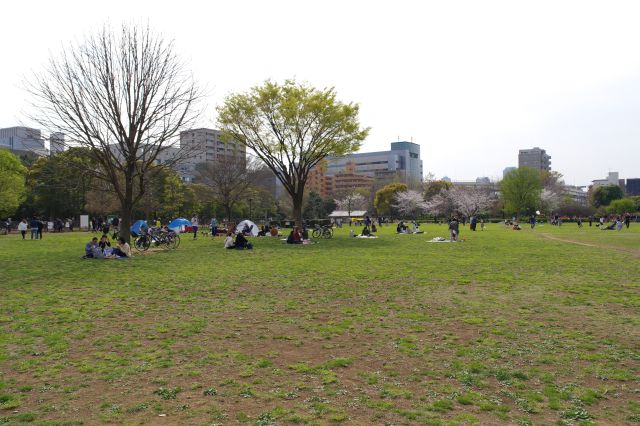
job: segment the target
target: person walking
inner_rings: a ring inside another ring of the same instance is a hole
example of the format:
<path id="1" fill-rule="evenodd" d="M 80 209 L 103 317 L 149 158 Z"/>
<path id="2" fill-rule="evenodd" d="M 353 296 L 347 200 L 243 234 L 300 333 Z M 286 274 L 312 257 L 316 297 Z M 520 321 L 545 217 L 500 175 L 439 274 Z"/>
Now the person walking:
<path id="1" fill-rule="evenodd" d="M 18 232 L 19 230 L 22 236 L 22 240 L 25 240 L 26 233 L 28 226 L 26 219 L 22 219 L 22 220 L 18 225 Z"/>
<path id="2" fill-rule="evenodd" d="M 477 217 L 474 215 L 472 215 L 470 219 L 470 230 L 472 231 L 476 231 L 477 223 Z"/>
<path id="3" fill-rule="evenodd" d="M 627 212 L 624 216 L 624 223 L 627 229 L 630 227 L 631 216 L 630 213 Z"/>
<path id="4" fill-rule="evenodd" d="M 210 224 L 211 230 L 211 236 L 214 237 L 217 235 L 218 222 L 216 218 L 214 216 L 211 220 Z"/>
<path id="5" fill-rule="evenodd" d="M 458 223 L 457 217 L 454 216 L 452 220 L 450 221 L 449 226 L 450 234 L 450 238 L 451 242 L 458 241 L 459 229 L 459 221 Z"/>
<path id="6" fill-rule="evenodd" d="M 534 229 L 536 222 L 535 216 L 533 215 L 534 214 L 530 215 L 529 222 L 532 230 L 533 229 Z"/>
<path id="7" fill-rule="evenodd" d="M 576 219 L 577 224 L 579 228 L 582 228 L 583 224 L 582 226 L 582 218 L 578 216 Z"/>
<path id="8" fill-rule="evenodd" d="M 193 238 L 194 240 L 197 239 L 198 225 L 198 217 L 196 213 L 194 213 L 191 219 L 191 222 L 193 230 L 194 235 Z"/>
<path id="9" fill-rule="evenodd" d="M 31 233 L 31 240 L 37 240 L 38 238 L 38 221 L 37 217 L 34 216 L 31 220 L 29 226 Z"/>
<path id="10" fill-rule="evenodd" d="M 592 214 L 591 217 L 590 215 L 588 219 L 589 223 L 589 227 L 592 227 L 593 218 Z"/>

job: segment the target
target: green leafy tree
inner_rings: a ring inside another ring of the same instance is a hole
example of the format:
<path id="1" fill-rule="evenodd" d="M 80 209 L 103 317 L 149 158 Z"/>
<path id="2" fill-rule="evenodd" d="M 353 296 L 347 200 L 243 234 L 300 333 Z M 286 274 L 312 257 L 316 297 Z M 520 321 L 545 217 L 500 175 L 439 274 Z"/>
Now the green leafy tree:
<path id="1" fill-rule="evenodd" d="M 29 193 L 28 201 L 36 212 L 52 217 L 64 218 L 76 216 L 85 211 L 86 196 L 91 184 L 91 168 L 95 166 L 88 157 L 85 149 L 79 148 L 72 148 L 49 158 L 45 157 L 39 158 L 32 166 L 29 171 L 27 182 Z"/>
<path id="2" fill-rule="evenodd" d="M 356 151 L 370 130 L 360 128 L 358 105 L 351 103 L 346 104 L 338 101 L 334 88 L 320 90 L 305 84 L 300 84 L 290 79 L 281 84 L 267 81 L 261 86 L 256 86 L 246 93 L 232 95 L 226 98 L 224 105 L 218 108 L 220 126 L 227 138 L 241 143 L 251 149 L 278 178 L 291 199 L 294 219 L 301 224 L 304 192 L 310 170 L 328 156 L 340 156 Z"/>
<path id="3" fill-rule="evenodd" d="M 543 186 L 540 171 L 527 167 L 521 167 L 508 173 L 500 183 L 500 190 L 504 203 L 506 213 L 525 214 L 533 212 L 540 206 L 541 196 Z"/>
<path id="4" fill-rule="evenodd" d="M 618 199 L 611 201 L 606 210 L 609 214 L 621 214 L 635 212 L 637 211 L 638 207 L 635 201 L 630 197 Z"/>
<path id="5" fill-rule="evenodd" d="M 591 191 L 590 196 L 590 200 L 593 207 L 598 208 L 602 206 L 608 206 L 612 201 L 624 198 L 624 194 L 620 186 L 616 185 L 606 185 L 604 186 L 599 186 Z"/>
<path id="6" fill-rule="evenodd" d="M 441 193 L 442 190 L 447 190 L 452 187 L 452 183 L 442 180 L 428 180 L 423 185 L 423 195 L 425 200 L 429 200 L 435 196 Z"/>
<path id="7" fill-rule="evenodd" d="M 408 189 L 407 185 L 402 183 L 393 183 L 385 186 L 376 192 L 374 200 L 374 207 L 379 215 L 394 215 L 395 211 L 393 206 L 396 201 L 396 197 L 397 193 L 407 191 Z"/>
<path id="8" fill-rule="evenodd" d="M 13 214 L 18 208 L 24 197 L 25 191 L 25 175 L 27 170 L 16 156 L 8 150 L 0 149 L 0 217 L 6 217 Z"/>

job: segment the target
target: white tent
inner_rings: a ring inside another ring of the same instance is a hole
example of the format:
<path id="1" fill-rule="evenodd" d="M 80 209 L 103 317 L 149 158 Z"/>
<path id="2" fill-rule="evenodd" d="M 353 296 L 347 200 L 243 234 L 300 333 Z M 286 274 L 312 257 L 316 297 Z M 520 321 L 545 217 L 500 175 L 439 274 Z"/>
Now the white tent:
<path id="1" fill-rule="evenodd" d="M 259 231 L 259 229 L 257 225 L 253 222 L 249 220 L 242 220 L 236 227 L 236 232 L 242 232 L 244 229 L 246 225 L 248 225 L 250 229 L 250 234 L 253 236 L 257 236 Z"/>

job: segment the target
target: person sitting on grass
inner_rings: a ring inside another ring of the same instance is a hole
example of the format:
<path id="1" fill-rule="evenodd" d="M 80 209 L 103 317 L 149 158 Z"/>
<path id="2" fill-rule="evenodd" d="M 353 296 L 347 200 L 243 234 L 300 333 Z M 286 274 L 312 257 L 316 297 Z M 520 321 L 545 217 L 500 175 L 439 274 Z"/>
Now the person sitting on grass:
<path id="1" fill-rule="evenodd" d="M 123 237 L 119 237 L 118 240 L 117 247 L 113 249 L 112 255 L 116 257 L 117 258 L 127 258 L 131 257 L 131 249 L 129 245 L 124 239 Z"/>
<path id="2" fill-rule="evenodd" d="M 98 244 L 99 248 L 104 251 L 107 247 L 111 247 L 111 243 L 110 243 L 108 235 L 104 234 L 103 234 Z"/>
<path id="3" fill-rule="evenodd" d="M 241 232 L 236 235 L 235 244 L 235 248 L 240 250 L 245 249 L 252 249 L 253 247 L 251 243 L 246 239 L 245 235 Z"/>
<path id="4" fill-rule="evenodd" d="M 365 225 L 365 226 L 362 231 L 360 235 L 363 236 L 369 237 L 371 234 L 371 233 L 368 226 Z"/>
<path id="5" fill-rule="evenodd" d="M 408 231 L 407 227 L 404 223 L 403 221 L 400 221 L 397 226 L 396 232 L 400 234 L 401 233 L 405 234 L 409 232 Z"/>
<path id="6" fill-rule="evenodd" d="M 290 233 L 287 239 L 287 244 L 303 244 L 302 237 L 299 227 L 295 227 Z"/>
<path id="7" fill-rule="evenodd" d="M 234 249 L 235 247 L 233 236 L 232 232 L 228 232 L 224 242 L 224 248 L 227 249 Z"/>
<path id="8" fill-rule="evenodd" d="M 92 240 L 87 243 L 85 247 L 85 254 L 82 258 L 92 258 L 96 257 L 97 253 L 100 249 L 98 245 L 98 238 L 93 236 Z"/>

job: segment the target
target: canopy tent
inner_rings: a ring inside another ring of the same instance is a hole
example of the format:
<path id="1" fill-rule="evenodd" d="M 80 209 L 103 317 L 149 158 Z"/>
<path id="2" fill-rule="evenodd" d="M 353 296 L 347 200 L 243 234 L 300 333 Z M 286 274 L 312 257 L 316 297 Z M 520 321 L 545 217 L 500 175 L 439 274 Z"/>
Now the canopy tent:
<path id="1" fill-rule="evenodd" d="M 246 226 L 247 227 L 249 228 L 249 234 L 253 236 L 257 236 L 259 231 L 257 225 L 253 222 L 249 220 L 244 220 L 237 224 L 236 228 L 236 232 L 243 232 Z"/>
<path id="2" fill-rule="evenodd" d="M 174 231 L 175 232 L 180 232 L 184 229 L 183 227 L 192 225 L 191 221 L 188 220 L 184 218 L 177 218 L 175 219 L 169 223 L 168 228 Z"/>
<path id="3" fill-rule="evenodd" d="M 367 212 L 366 210 L 352 210 L 351 212 L 344 210 L 335 210 L 328 216 L 331 218 L 361 218 L 365 216 Z"/>
<path id="4" fill-rule="evenodd" d="M 140 235 L 141 231 L 141 229 L 147 230 L 149 227 L 146 221 L 142 220 L 138 220 L 130 227 L 130 231 L 132 235 L 136 236 Z"/>

